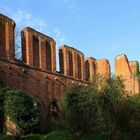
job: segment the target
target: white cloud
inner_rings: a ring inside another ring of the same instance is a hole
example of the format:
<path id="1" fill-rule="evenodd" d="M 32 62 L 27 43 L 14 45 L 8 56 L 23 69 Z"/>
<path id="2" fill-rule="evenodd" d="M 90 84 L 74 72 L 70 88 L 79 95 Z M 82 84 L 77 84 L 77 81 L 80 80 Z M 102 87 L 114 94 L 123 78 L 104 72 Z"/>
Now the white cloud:
<path id="1" fill-rule="evenodd" d="M 11 15 L 14 20 L 15 18 L 15 20 L 17 24 L 18 25 L 22 26 L 22 28 L 26 26 L 29 26 L 36 29 L 37 30 L 45 34 L 51 34 L 55 39 L 59 45 L 62 44 L 64 44 L 66 40 L 66 38 L 64 34 L 64 33 L 61 32 L 59 28 L 50 29 L 44 20 L 40 18 L 36 18 L 30 13 L 26 11 L 22 10 L 18 10 L 18 11 L 14 13 Z"/>
<path id="2" fill-rule="evenodd" d="M 40 31 L 41 32 L 46 32 L 48 27 L 46 23 L 45 23 L 43 19 L 38 18 L 34 18 L 29 12 L 23 10 L 20 10 L 16 11 L 17 12 L 11 14 L 12 18 L 16 21 L 17 25 L 21 26 L 22 27 L 26 26 L 30 26 Z"/>
<path id="3" fill-rule="evenodd" d="M 51 29 L 48 24 L 48 23 L 45 22 L 47 21 L 41 18 L 35 17 L 29 12 L 25 10 L 18 9 L 17 11 L 13 11 L 13 10 L 6 6 L 4 6 L 2 11 L 5 12 L 3 13 L 13 19 L 16 23 L 18 29 L 21 30 L 25 27 L 29 27 L 28 26 L 33 28 L 45 34 L 50 35 L 55 39 L 58 45 L 60 45 L 61 43 L 61 45 L 66 43 L 66 41 L 67 41 L 65 36 L 63 32 L 59 30 L 61 29 L 55 27 L 51 27 Z M 69 1 L 67 0 L 62 0 L 65 1 Z"/>
<path id="4" fill-rule="evenodd" d="M 53 29 L 53 33 L 56 38 L 57 41 L 58 39 L 59 43 L 60 45 L 61 43 L 61 45 L 66 43 L 67 41 L 65 35 L 59 30 L 61 29 L 55 28 Z"/>

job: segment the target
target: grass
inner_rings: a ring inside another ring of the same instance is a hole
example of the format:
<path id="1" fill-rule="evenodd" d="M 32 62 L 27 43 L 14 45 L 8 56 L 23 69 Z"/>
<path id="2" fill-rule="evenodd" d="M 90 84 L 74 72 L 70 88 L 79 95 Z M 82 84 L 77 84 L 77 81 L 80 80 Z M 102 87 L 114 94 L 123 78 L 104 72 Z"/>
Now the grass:
<path id="1" fill-rule="evenodd" d="M 24 136 L 22 136 L 21 140 L 74 140 L 73 136 L 71 134 L 60 131 L 56 131 L 52 132 L 47 135 L 36 134 L 32 134 Z M 95 134 L 83 136 L 83 137 L 79 139 L 81 140 L 108 140 L 109 136 L 109 134 L 107 133 L 102 133 L 98 134 Z M 0 136 L 0 140 L 14 140 L 16 139 L 12 136 L 5 135 L 1 134 Z M 127 134 L 123 134 L 125 135 L 120 135 L 120 137 L 118 137 L 118 140 L 130 140 L 130 139 Z M 140 138 L 136 139 L 134 140 L 140 140 L 138 139 Z"/>
<path id="2" fill-rule="evenodd" d="M 35 134 L 29 134 L 31 135 L 24 136 L 20 139 L 22 140 L 42 140 L 44 136 L 45 135 Z"/>
<path id="3" fill-rule="evenodd" d="M 61 131 L 56 131 L 52 132 L 44 137 L 42 140 L 73 140 L 72 135 L 68 134 L 70 133 L 65 133 Z"/>
<path id="4" fill-rule="evenodd" d="M 14 140 L 16 139 L 12 136 L 6 135 L 1 134 L 0 136 L 0 140 Z"/>
<path id="5" fill-rule="evenodd" d="M 22 137 L 21 140 L 73 140 L 73 136 L 71 134 L 60 131 L 55 131 L 53 132 L 52 132 L 47 135 L 33 134 L 27 135 Z M 102 135 L 99 135 L 95 137 L 95 135 L 91 136 L 92 135 L 86 136 L 85 136 L 80 140 L 108 140 L 105 134 L 100 134 Z M 15 138 L 11 136 L 4 135 L 0 135 L 0 140 L 15 140 Z"/>

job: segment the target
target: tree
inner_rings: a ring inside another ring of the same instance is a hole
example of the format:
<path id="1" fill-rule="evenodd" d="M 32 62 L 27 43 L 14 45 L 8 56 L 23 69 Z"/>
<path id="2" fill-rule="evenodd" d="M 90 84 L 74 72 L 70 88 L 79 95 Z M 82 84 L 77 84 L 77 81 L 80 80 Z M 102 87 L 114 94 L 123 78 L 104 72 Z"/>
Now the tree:
<path id="1" fill-rule="evenodd" d="M 64 116 L 63 121 L 64 119 L 65 128 L 63 129 L 67 130 L 73 134 L 76 140 L 80 139 L 82 136 L 96 131 L 97 129 L 98 109 L 97 102 L 97 98 L 96 94 L 93 89 L 90 85 L 86 87 L 84 86 L 74 85 L 74 86 L 66 88 L 65 96 L 62 98 L 61 103 L 64 110 Z"/>
<path id="2" fill-rule="evenodd" d="M 129 129 L 131 133 L 132 138 L 136 138 L 134 139 L 139 140 L 140 138 L 140 94 L 137 94 L 137 95 L 130 97 L 129 102 L 131 105 L 132 114 L 129 116 L 130 120 L 129 121 Z"/>
<path id="3" fill-rule="evenodd" d="M 129 126 L 130 116 L 132 116 L 133 111 L 131 101 L 130 103 L 130 98 L 125 90 L 123 82 L 120 77 L 112 77 L 106 80 L 107 86 L 104 87 L 99 93 L 99 105 L 101 110 L 104 117 L 105 122 L 108 127 L 108 128 L 110 131 L 110 140 L 117 140 L 119 136 L 119 134 L 127 133 L 130 131 L 131 131 Z"/>

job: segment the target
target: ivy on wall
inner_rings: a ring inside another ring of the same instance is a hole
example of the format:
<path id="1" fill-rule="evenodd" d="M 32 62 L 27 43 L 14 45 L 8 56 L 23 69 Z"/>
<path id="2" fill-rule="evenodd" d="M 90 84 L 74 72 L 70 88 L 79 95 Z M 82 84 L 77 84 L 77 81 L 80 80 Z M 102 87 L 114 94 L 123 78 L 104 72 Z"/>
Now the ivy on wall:
<path id="1" fill-rule="evenodd" d="M 40 101 L 36 98 L 29 96 L 21 91 L 16 89 L 6 88 L 4 88 L 0 87 L 0 127 L 1 125 L 0 130 L 1 132 L 3 129 L 4 118 L 4 114 L 9 117 L 11 121 L 12 121 L 20 128 L 21 128 L 24 133 L 30 133 L 34 131 L 39 125 L 41 116 L 41 106 Z"/>

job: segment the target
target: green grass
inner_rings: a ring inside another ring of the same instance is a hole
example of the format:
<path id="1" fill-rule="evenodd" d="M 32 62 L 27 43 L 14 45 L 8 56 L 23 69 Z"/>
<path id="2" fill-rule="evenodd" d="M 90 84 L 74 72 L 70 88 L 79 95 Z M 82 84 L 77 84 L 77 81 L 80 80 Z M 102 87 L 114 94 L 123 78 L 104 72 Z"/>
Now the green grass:
<path id="1" fill-rule="evenodd" d="M 100 133 L 102 134 L 97 134 L 87 135 L 82 137 L 81 140 L 108 140 L 109 136 L 109 134 L 107 133 Z"/>
<path id="2" fill-rule="evenodd" d="M 44 137 L 42 140 L 73 140 L 72 135 L 68 134 L 70 133 L 65 133 L 61 131 L 56 131 L 52 132 Z"/>
<path id="3" fill-rule="evenodd" d="M 16 139 L 12 136 L 6 135 L 0 135 L 0 140 L 14 140 Z"/>
<path id="4" fill-rule="evenodd" d="M 42 140 L 44 136 L 45 135 L 35 134 L 29 134 L 31 135 L 23 136 L 21 140 Z"/>
<path id="5" fill-rule="evenodd" d="M 55 131 L 48 134 L 49 135 L 33 134 L 27 135 L 22 137 L 21 140 L 74 140 L 73 136 L 70 134 L 65 132 L 59 131 Z M 109 134 L 107 133 L 103 133 L 99 134 L 95 134 L 83 136 L 83 137 L 79 139 L 81 140 L 108 140 L 109 136 Z M 0 135 L 0 140 L 15 140 L 15 138 L 11 136 L 5 135 Z M 120 135 L 118 138 L 118 140 L 133 140 L 126 134 L 122 134 L 124 135 Z M 140 140 L 138 139 L 140 138 L 136 139 L 134 140 Z"/>

